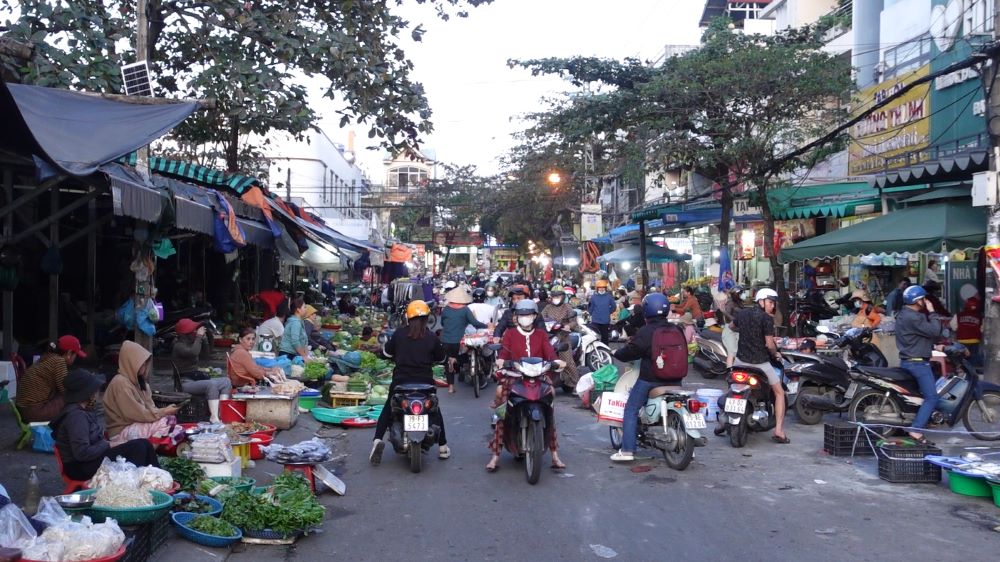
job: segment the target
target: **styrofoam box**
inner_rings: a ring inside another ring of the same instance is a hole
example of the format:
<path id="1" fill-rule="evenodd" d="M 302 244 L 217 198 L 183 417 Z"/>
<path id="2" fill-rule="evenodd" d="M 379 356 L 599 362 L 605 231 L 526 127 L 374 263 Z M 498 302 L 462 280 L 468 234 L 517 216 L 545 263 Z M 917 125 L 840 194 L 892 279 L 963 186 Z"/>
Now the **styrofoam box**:
<path id="1" fill-rule="evenodd" d="M 235 477 L 237 478 L 241 476 L 241 458 L 237 455 L 231 462 L 225 463 L 198 463 L 205 471 L 207 477 Z"/>

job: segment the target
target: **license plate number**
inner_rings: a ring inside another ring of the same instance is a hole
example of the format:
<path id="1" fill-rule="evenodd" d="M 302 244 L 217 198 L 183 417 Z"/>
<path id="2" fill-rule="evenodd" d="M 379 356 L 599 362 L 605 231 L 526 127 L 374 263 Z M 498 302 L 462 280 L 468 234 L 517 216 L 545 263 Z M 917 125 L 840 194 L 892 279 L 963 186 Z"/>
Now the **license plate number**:
<path id="1" fill-rule="evenodd" d="M 428 415 L 404 415 L 404 431 L 422 431 L 426 432 L 429 428 Z"/>
<path id="2" fill-rule="evenodd" d="M 706 423 L 705 419 L 702 415 L 698 414 L 693 414 L 687 413 L 683 415 L 683 419 L 686 429 L 706 429 Z"/>
<path id="3" fill-rule="evenodd" d="M 727 398 L 725 402 L 725 412 L 743 414 L 746 412 L 747 399 Z"/>
<path id="4" fill-rule="evenodd" d="M 792 381 L 787 383 L 787 388 L 789 393 L 797 393 L 797 392 L 799 385 L 799 381 Z"/>

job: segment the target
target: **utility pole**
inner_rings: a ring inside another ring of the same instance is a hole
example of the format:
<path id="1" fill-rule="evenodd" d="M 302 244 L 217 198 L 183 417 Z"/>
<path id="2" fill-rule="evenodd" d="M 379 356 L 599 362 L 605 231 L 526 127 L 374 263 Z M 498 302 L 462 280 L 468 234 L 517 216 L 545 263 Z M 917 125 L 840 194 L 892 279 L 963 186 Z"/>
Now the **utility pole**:
<path id="1" fill-rule="evenodd" d="M 1000 382 L 1000 375 L 993 366 L 1000 363 L 1000 302 L 997 301 L 1000 282 L 994 268 L 987 266 L 984 274 L 990 277 L 986 284 L 987 298 L 983 300 L 986 304 L 984 317 L 983 354 L 986 367 L 984 377 L 992 382 Z M 1000 124 L 996 121 L 1000 113 L 1000 89 L 996 88 L 998 81 L 998 69 L 1000 69 L 1000 52 L 994 49 L 991 55 L 992 65 L 984 65 L 983 80 L 987 86 L 984 90 L 988 93 L 986 121 L 991 147 L 989 167 L 992 172 L 997 172 L 1000 159 Z M 1000 245 L 1000 207 L 990 206 L 987 228 L 987 247 Z M 994 0 L 993 19 L 993 38 L 995 43 L 1000 25 L 1000 0 Z M 996 189 L 996 185 L 991 185 L 988 189 Z"/>
<path id="2" fill-rule="evenodd" d="M 135 281 L 135 293 L 133 297 L 133 303 L 136 325 L 134 332 L 134 341 L 148 350 L 152 350 L 152 337 L 141 331 L 138 326 L 139 315 L 146 313 L 147 306 L 155 297 L 155 259 L 143 260 L 151 264 L 153 268 L 145 280 L 140 281 L 138 276 Z M 147 7 L 148 0 L 137 0 L 136 13 L 136 58 L 138 62 L 146 61 L 148 57 L 148 30 Z M 150 176 L 148 146 L 144 146 L 137 151 L 136 169 L 141 176 L 147 180 Z M 133 256 L 133 260 L 141 260 L 151 253 L 151 241 L 148 237 L 144 240 L 136 240 L 136 250 Z M 137 225 L 146 227 L 149 233 L 148 224 L 137 220 Z"/>

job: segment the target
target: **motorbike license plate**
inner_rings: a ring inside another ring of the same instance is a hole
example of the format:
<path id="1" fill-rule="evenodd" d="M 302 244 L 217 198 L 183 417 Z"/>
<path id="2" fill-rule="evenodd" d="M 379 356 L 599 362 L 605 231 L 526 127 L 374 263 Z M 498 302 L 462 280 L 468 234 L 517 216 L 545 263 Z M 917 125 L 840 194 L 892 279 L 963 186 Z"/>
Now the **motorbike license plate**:
<path id="1" fill-rule="evenodd" d="M 725 405 L 725 411 L 729 413 L 734 413 L 743 414 L 746 412 L 747 400 L 745 399 L 730 398 L 726 398 Z"/>
<path id="2" fill-rule="evenodd" d="M 797 392 L 799 385 L 799 381 L 791 381 L 787 383 L 788 394 L 789 393 L 793 394 L 797 393 Z"/>
<path id="3" fill-rule="evenodd" d="M 685 413 L 683 415 L 683 419 L 686 429 L 706 429 L 706 423 L 705 419 L 702 415 L 698 414 Z"/>
<path id="4" fill-rule="evenodd" d="M 428 415 L 404 415 L 404 431 L 411 432 L 409 431 L 426 432 L 429 428 Z"/>

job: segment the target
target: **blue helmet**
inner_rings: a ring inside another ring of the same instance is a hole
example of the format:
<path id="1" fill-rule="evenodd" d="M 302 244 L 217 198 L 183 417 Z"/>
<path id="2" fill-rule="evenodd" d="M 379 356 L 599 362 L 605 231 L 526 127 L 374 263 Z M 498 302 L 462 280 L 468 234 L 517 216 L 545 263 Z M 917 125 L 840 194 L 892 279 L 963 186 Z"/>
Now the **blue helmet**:
<path id="1" fill-rule="evenodd" d="M 913 285 L 906 288 L 903 293 L 903 303 L 906 305 L 912 305 L 917 301 L 927 296 L 927 291 L 922 287 L 917 285 Z"/>
<path id="2" fill-rule="evenodd" d="M 651 293 L 642 299 L 643 314 L 645 318 L 661 317 L 666 318 L 670 310 L 670 306 L 668 298 L 663 293 Z"/>

